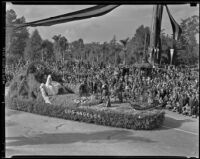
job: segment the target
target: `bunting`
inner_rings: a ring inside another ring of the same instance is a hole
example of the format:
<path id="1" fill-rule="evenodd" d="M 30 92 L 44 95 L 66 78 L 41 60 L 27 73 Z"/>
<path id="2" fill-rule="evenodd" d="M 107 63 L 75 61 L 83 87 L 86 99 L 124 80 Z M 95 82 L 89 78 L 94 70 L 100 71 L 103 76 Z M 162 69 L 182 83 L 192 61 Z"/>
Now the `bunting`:
<path id="1" fill-rule="evenodd" d="M 17 28 L 26 27 L 31 26 L 29 27 L 45 26 L 49 26 L 57 24 L 64 23 L 72 21 L 80 20 L 90 18 L 104 15 L 108 13 L 120 5 L 97 5 L 93 7 L 92 7 L 77 11 L 61 15 L 44 19 L 36 21 L 26 23 L 17 25 L 14 26 Z"/>
<path id="2" fill-rule="evenodd" d="M 151 33 L 150 46 L 151 48 L 155 48 L 159 45 L 159 41 L 161 29 L 162 16 L 163 12 L 163 5 L 154 5 L 153 10 L 153 17 L 152 24 Z"/>
<path id="3" fill-rule="evenodd" d="M 159 62 L 160 60 L 160 52 L 156 52 L 157 49 L 162 50 L 158 48 L 162 47 L 161 46 L 160 39 L 161 26 L 163 11 L 163 5 L 154 5 L 153 10 L 153 17 L 151 30 L 150 41 L 150 48 L 152 48 L 152 50 L 151 63 L 155 63 L 156 61 Z"/>
<path id="4" fill-rule="evenodd" d="M 179 39 L 182 32 L 182 29 L 181 28 L 172 16 L 167 6 L 168 5 L 165 5 L 166 7 L 167 12 L 170 19 L 171 24 L 172 26 L 173 34 L 173 38 L 174 40 L 178 40 Z"/>

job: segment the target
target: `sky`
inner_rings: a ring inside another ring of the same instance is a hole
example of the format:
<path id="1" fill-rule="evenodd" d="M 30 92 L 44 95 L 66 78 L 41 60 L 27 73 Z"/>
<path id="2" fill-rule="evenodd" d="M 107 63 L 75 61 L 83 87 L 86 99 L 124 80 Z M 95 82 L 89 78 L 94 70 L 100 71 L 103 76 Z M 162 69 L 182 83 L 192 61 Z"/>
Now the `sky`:
<path id="1" fill-rule="evenodd" d="M 147 26 L 151 26 L 152 17 L 153 9 L 153 5 L 121 5 L 107 14 L 102 16 L 82 20 L 59 24 L 51 26 L 29 27 L 29 31 L 31 34 L 33 30 L 37 29 L 41 35 L 42 39 L 47 39 L 52 41 L 52 36 L 60 34 L 66 37 L 70 43 L 81 38 L 84 40 L 84 43 L 94 42 L 98 42 L 102 43 L 106 41 L 108 42 L 112 39 L 115 34 L 117 41 L 124 39 L 128 37 L 132 38 L 134 35 L 137 28 L 141 25 Z M 18 18 L 24 16 L 27 22 L 29 22 L 63 14 L 94 6 L 95 5 L 14 5 L 8 2 L 6 4 L 6 10 L 12 9 L 17 13 Z M 199 15 L 199 3 L 197 7 L 191 7 L 188 3 L 183 5 L 168 5 L 169 10 L 176 21 L 180 24 L 181 20 L 189 17 L 195 15 Z M 165 29 L 166 34 L 172 35 L 172 28 L 165 7 L 163 11 L 162 28 L 160 29 Z M 198 42 L 199 44 L 199 35 L 196 36 Z"/>

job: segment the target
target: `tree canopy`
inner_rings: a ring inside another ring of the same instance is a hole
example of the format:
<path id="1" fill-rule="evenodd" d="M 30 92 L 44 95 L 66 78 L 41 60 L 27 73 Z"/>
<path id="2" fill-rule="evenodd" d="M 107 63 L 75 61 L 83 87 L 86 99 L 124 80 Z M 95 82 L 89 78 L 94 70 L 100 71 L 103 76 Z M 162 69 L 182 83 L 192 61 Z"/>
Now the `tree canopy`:
<path id="1" fill-rule="evenodd" d="M 143 58 L 147 55 L 147 52 L 150 41 L 150 29 L 148 26 L 140 25 L 136 30 L 134 35 L 131 37 L 125 37 L 124 40 L 115 38 L 117 37 L 114 34 L 112 39 L 108 42 L 101 43 L 97 42 L 84 43 L 84 39 L 80 38 L 70 43 L 65 36 L 61 35 L 54 35 L 52 38 L 53 42 L 47 39 L 43 40 L 38 31 L 39 30 L 34 30 L 30 37 L 29 31 L 26 27 L 16 31 L 14 31 L 12 27 L 6 27 L 6 64 L 10 64 L 17 63 L 21 60 L 26 61 L 42 60 L 50 63 L 54 61 L 59 61 L 64 63 L 65 60 L 73 60 L 84 61 L 91 64 L 100 64 L 104 65 L 111 64 L 117 64 L 123 63 L 126 55 L 126 63 L 128 64 L 141 63 Z M 175 61 L 175 64 L 184 64 L 189 65 L 193 64 L 198 63 L 199 55 L 199 45 L 196 40 L 195 36 L 199 33 L 199 16 L 195 15 L 181 20 L 182 35 L 178 41 L 174 41 L 175 45 L 175 53 L 174 57 Z M 161 62 L 169 65 L 170 57 L 169 50 L 172 46 L 173 40 L 171 36 L 165 34 L 165 30 L 161 30 L 161 43 L 162 47 Z M 11 26 L 17 24 L 25 23 L 26 21 L 24 17 L 17 18 L 15 11 L 11 9 L 6 12 L 6 25 Z M 129 38 L 129 40 L 125 40 Z"/>
<path id="2" fill-rule="evenodd" d="M 14 31 L 12 26 L 15 24 L 19 24 L 24 23 L 26 22 L 24 17 L 17 18 L 17 16 L 14 10 L 11 9 L 6 12 L 6 25 L 10 26 L 6 28 L 6 63 L 9 64 L 15 64 L 22 59 L 23 59 L 23 53 L 26 46 L 26 42 L 29 38 L 29 33 L 27 29 L 28 28 L 23 28 L 19 30 L 15 31 Z"/>
<path id="3" fill-rule="evenodd" d="M 38 30 L 34 30 L 30 38 L 27 42 L 27 43 L 24 53 L 24 57 L 27 61 L 31 61 L 40 60 L 42 59 L 42 39 L 40 35 L 39 34 Z"/>

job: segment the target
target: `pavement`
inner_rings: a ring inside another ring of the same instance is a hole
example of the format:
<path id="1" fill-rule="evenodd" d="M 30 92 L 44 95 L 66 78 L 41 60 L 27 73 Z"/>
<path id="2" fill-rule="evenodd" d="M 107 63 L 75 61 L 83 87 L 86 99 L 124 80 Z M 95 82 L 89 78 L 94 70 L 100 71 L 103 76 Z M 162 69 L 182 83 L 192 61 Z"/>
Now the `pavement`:
<path id="1" fill-rule="evenodd" d="M 181 115 L 170 111 L 166 111 L 164 126 L 156 130 L 134 130 L 104 126 L 54 118 L 20 111 L 10 110 L 6 108 L 5 113 L 5 121 L 6 126 L 5 130 L 6 150 L 6 158 L 18 155 L 44 155 L 69 156 L 73 155 L 78 156 L 100 156 L 166 156 L 176 156 L 199 157 L 199 119 Z"/>

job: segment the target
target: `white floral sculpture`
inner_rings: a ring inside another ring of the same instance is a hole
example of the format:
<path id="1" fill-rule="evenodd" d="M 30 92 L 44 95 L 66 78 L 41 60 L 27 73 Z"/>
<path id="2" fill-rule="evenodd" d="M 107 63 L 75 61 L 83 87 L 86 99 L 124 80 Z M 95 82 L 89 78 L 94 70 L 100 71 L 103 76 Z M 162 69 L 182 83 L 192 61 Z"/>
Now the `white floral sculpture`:
<path id="1" fill-rule="evenodd" d="M 55 81 L 52 81 L 51 75 L 48 75 L 47 80 L 45 84 L 43 82 L 40 86 L 40 90 L 42 94 L 43 98 L 45 101 L 45 103 L 47 103 L 51 104 L 49 97 L 49 96 L 53 96 L 58 94 L 59 89 L 62 87 L 61 84 Z"/>

